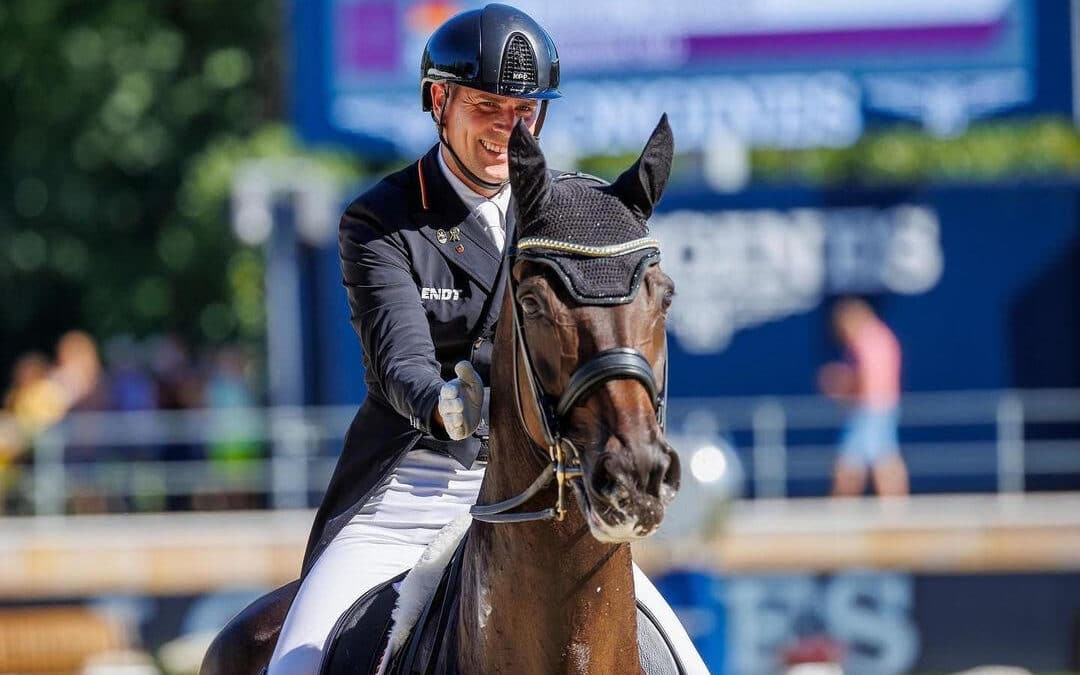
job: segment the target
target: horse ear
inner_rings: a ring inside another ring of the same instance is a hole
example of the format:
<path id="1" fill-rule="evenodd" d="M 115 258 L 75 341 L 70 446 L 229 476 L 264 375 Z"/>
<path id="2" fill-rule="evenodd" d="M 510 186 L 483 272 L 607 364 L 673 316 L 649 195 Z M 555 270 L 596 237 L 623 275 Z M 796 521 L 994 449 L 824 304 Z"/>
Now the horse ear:
<path id="1" fill-rule="evenodd" d="M 617 178 L 612 185 L 613 190 L 623 203 L 643 219 L 647 219 L 651 216 L 654 206 L 659 200 L 668 182 L 674 150 L 673 137 L 666 112 L 660 119 L 637 162 Z"/>
<path id="2" fill-rule="evenodd" d="M 509 177 L 516 204 L 518 231 L 523 231 L 534 219 L 549 197 L 551 180 L 547 170 L 545 159 L 537 141 L 530 132 L 523 121 L 519 118 L 511 133 L 508 148 Z"/>

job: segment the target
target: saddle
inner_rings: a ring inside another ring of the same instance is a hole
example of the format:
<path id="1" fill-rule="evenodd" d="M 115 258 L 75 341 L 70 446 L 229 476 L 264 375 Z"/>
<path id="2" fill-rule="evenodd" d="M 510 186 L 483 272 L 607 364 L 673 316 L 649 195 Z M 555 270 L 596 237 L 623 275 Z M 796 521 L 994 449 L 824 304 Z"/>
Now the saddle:
<path id="1" fill-rule="evenodd" d="M 445 568 L 434 592 L 427 601 L 408 635 L 391 656 L 384 673 L 388 675 L 457 675 L 456 635 L 460 572 L 465 541 L 463 537 Z M 400 585 L 407 575 L 403 573 L 361 596 L 340 619 L 328 638 L 320 675 L 339 675 L 378 672 L 381 659 L 389 643 L 393 611 L 398 601 Z M 637 608 L 637 635 L 642 673 L 649 675 L 684 675 L 685 671 L 656 618 L 639 602 Z"/>

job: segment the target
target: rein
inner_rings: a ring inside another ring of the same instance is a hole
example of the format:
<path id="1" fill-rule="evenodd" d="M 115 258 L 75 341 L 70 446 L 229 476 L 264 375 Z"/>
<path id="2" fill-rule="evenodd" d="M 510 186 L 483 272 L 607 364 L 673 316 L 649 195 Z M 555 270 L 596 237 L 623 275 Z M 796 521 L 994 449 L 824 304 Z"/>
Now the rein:
<path id="1" fill-rule="evenodd" d="M 491 523 L 507 523 L 543 520 L 563 521 L 566 514 L 565 486 L 568 482 L 583 477 L 580 454 L 573 442 L 562 435 L 561 428 L 566 415 L 597 386 L 611 379 L 636 379 L 645 386 L 655 407 L 657 420 L 663 430 L 665 423 L 667 370 L 666 343 L 664 347 L 664 391 L 658 387 L 651 365 L 639 350 L 628 347 L 618 347 L 602 351 L 591 357 L 574 371 L 565 390 L 553 407 L 549 402 L 550 398 L 538 382 L 521 326 L 512 273 L 507 276 L 508 289 L 511 294 L 513 336 L 515 347 L 513 381 L 518 418 L 524 428 L 529 431 L 523 409 L 519 384 L 521 363 L 531 392 L 528 398 L 540 421 L 540 430 L 546 450 L 539 453 L 546 466 L 529 487 L 515 497 L 492 504 L 472 506 L 470 513 L 476 520 Z M 549 239 L 525 238 L 518 243 L 517 249 L 540 248 L 581 253 L 586 249 L 591 257 L 607 257 L 659 246 L 655 239 L 642 239 L 610 247 L 588 247 Z M 535 512 L 506 513 L 527 502 L 547 486 L 552 480 L 556 481 L 558 490 L 555 506 Z M 529 432 L 530 446 L 538 450 L 533 440 L 533 434 Z M 516 260 L 513 256 L 509 262 L 511 270 Z"/>

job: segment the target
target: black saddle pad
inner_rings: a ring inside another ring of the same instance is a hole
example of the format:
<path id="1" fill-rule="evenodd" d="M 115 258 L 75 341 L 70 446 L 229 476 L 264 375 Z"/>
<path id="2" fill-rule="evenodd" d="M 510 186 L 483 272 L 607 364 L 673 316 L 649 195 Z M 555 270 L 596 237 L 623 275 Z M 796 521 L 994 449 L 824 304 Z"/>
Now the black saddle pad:
<path id="1" fill-rule="evenodd" d="M 381 656 L 388 642 L 392 615 L 398 596 L 395 585 L 404 579 L 408 572 L 404 572 L 392 579 L 372 589 L 356 600 L 347 612 L 340 617 L 328 638 L 319 675 L 353 675 L 375 673 Z"/>
<path id="2" fill-rule="evenodd" d="M 394 586 L 407 575 L 402 574 L 373 589 L 357 600 L 339 620 L 328 638 L 320 675 L 356 675 L 376 672 L 382 654 L 386 647 L 391 626 L 391 617 L 398 595 Z M 637 613 L 637 634 L 642 672 L 648 675 L 684 675 L 685 671 L 655 617 L 639 601 Z M 421 664 L 414 656 L 406 665 L 399 654 L 391 665 L 391 670 L 398 672 L 450 673 L 455 670 L 443 660 L 429 659 Z M 451 574 L 446 573 L 443 579 L 442 588 L 433 595 L 437 601 L 453 604 L 456 600 L 456 583 L 452 599 L 448 596 L 445 587 Z M 424 617 L 446 615 L 439 607 L 428 607 L 423 613 Z M 414 633 L 403 652 L 417 651 L 413 644 L 420 638 Z M 422 618 L 419 625 L 422 631 L 426 623 Z"/>

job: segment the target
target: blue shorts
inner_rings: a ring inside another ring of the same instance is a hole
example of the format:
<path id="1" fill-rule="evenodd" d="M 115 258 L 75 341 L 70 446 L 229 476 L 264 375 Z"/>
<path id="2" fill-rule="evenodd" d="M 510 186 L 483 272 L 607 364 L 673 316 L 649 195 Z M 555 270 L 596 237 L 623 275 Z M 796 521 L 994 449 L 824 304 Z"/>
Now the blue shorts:
<path id="1" fill-rule="evenodd" d="M 852 413 L 845 426 L 840 441 L 840 460 L 848 464 L 859 466 L 873 466 L 883 459 L 899 453 L 898 430 L 899 410 L 895 408 L 881 410 L 865 408 L 859 408 Z"/>

